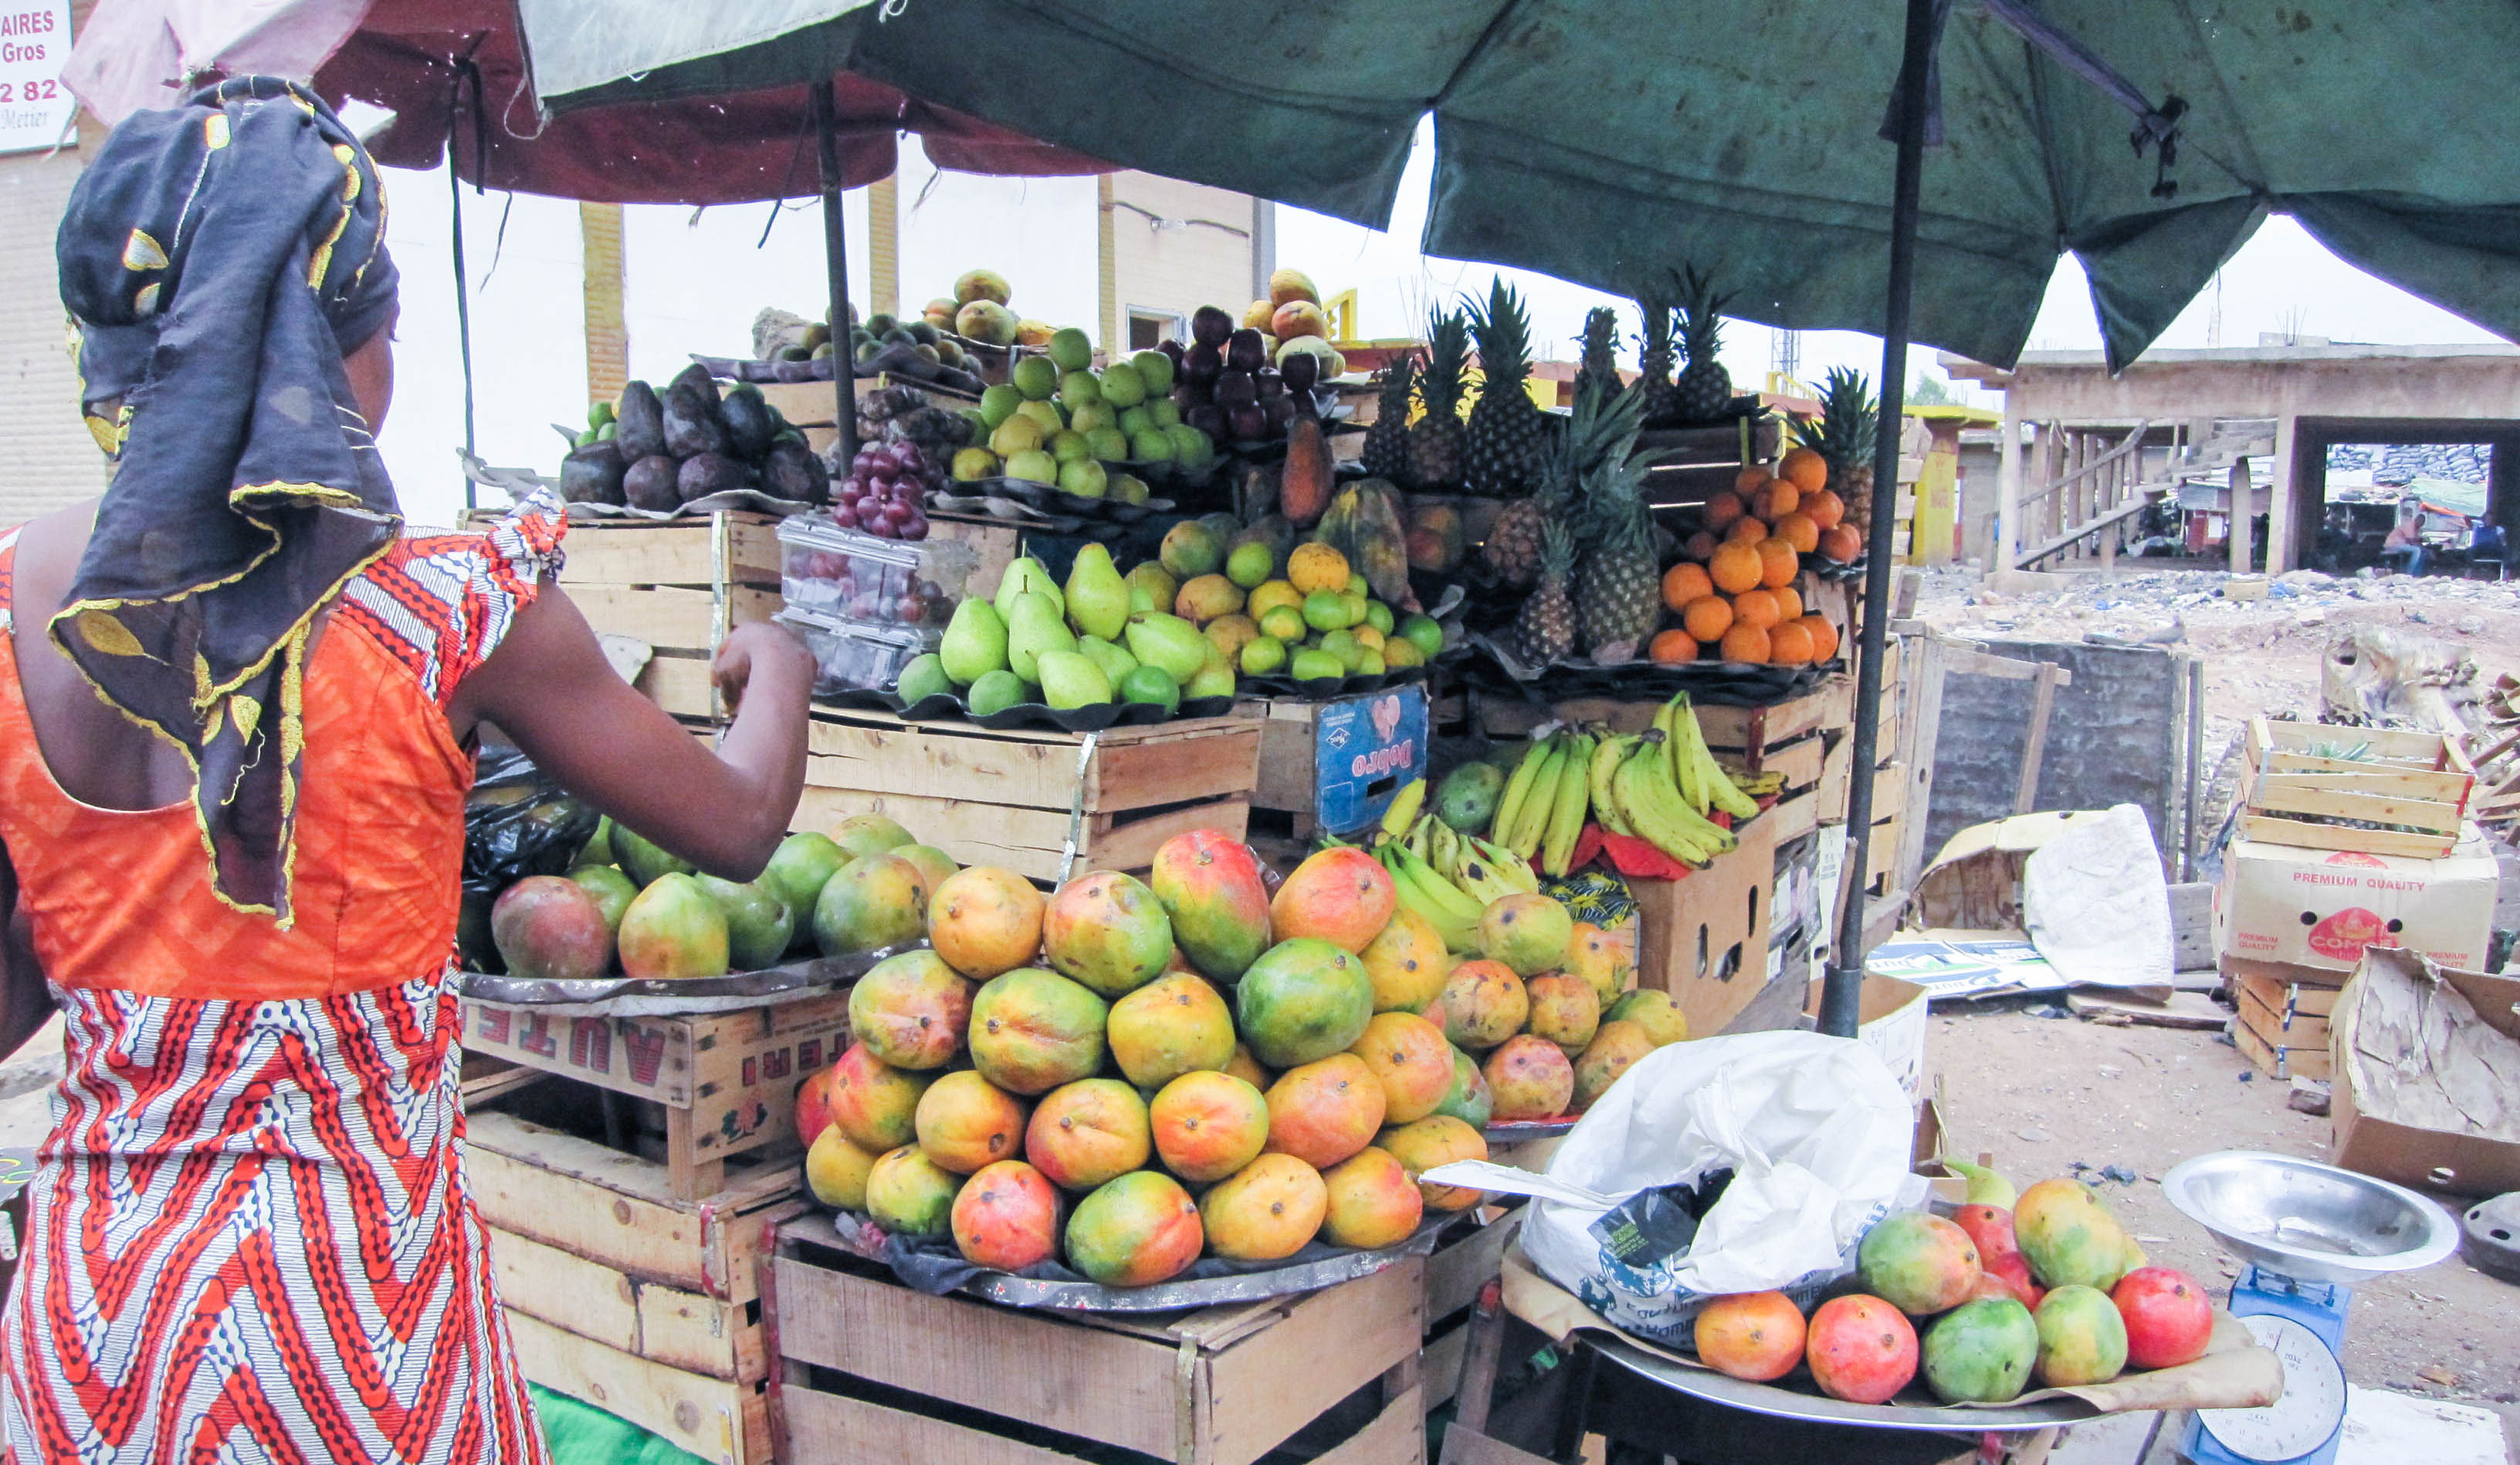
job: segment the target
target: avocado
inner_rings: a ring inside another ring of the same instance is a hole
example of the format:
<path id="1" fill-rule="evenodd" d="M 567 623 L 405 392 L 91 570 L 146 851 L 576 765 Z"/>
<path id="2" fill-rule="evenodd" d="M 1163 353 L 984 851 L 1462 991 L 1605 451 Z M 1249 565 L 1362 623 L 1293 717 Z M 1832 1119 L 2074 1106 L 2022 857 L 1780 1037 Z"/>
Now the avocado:
<path id="1" fill-rule="evenodd" d="M 771 446 L 761 465 L 762 489 L 775 498 L 820 506 L 829 499 L 829 472 L 800 436 L 790 429 Z"/>
<path id="2" fill-rule="evenodd" d="M 625 467 L 616 440 L 603 440 L 574 450 L 564 458 L 560 474 L 561 493 L 564 501 L 618 505 L 626 503 L 624 485 Z"/>
<path id="3" fill-rule="evenodd" d="M 648 511 L 669 512 L 680 507 L 681 499 L 678 487 L 679 465 L 675 459 L 660 452 L 638 460 L 624 472 L 623 487 L 628 506 Z"/>
<path id="4" fill-rule="evenodd" d="M 742 465 L 720 453 L 704 452 L 684 460 L 678 472 L 677 487 L 680 502 L 686 504 L 708 495 L 742 489 L 749 486 L 749 475 Z"/>
<path id="5" fill-rule="evenodd" d="M 720 416 L 725 425 L 732 455 L 747 461 L 759 459 L 768 449 L 778 430 L 767 403 L 757 388 L 745 383 L 731 389 L 720 404 Z"/>
<path id="6" fill-rule="evenodd" d="M 663 399 L 664 448 L 678 458 L 687 459 L 702 454 L 725 454 L 731 445 L 714 384 L 698 365 L 676 377 Z M 692 379 L 694 371 L 699 373 L 697 384 Z"/>
<path id="7" fill-rule="evenodd" d="M 652 388 L 645 380 L 631 380 L 622 389 L 616 411 L 617 436 L 625 461 L 632 463 L 665 451 L 661 405 Z"/>

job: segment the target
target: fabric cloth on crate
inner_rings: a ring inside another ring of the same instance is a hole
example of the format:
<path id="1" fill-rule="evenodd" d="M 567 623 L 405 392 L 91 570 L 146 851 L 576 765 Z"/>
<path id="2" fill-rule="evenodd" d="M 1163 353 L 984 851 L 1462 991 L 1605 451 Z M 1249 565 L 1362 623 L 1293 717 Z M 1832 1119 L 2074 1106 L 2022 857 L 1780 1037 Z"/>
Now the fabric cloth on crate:
<path id="1" fill-rule="evenodd" d="M 69 1460 L 423 1461 L 435 1465 L 546 1465 L 547 1451 L 518 1373 L 462 1156 L 460 1007 L 449 981 L 469 763 L 443 709 L 559 565 L 560 507 L 537 500 L 488 533 L 399 540 L 348 587 L 315 638 L 305 683 L 309 724 L 297 922 L 287 927 L 217 900 L 187 804 L 128 813 L 78 804 L 46 768 L 22 699 L 13 636 L 0 633 L 0 825 L 67 1029 L 67 1065 L 31 1193 L 24 1257 L 0 1331 L 0 1465 Z M 15 534 L 0 541 L 0 605 L 7 603 Z"/>
<path id="2" fill-rule="evenodd" d="M 397 276 L 385 250 L 382 185 L 360 143 L 311 91 L 271 77 L 240 77 L 202 89 L 181 108 L 138 114 L 118 126 L 81 172 L 56 239 L 63 301 L 72 317 L 84 413 L 115 468 L 69 599 L 51 628 L 56 642 L 110 703 L 182 746 L 195 773 L 196 841 L 211 851 L 219 899 L 289 921 L 295 829 L 304 783 L 302 711 L 307 648 L 318 609 L 396 542 L 400 512 L 341 361 L 384 326 L 395 304 Z"/>

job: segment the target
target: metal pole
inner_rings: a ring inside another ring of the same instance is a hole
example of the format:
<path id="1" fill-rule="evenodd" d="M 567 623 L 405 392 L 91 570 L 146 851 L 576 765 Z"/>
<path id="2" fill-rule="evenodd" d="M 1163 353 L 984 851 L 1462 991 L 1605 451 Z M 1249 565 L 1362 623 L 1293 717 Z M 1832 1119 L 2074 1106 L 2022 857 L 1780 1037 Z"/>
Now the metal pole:
<path id="1" fill-rule="evenodd" d="M 847 278 L 843 182 L 838 155 L 835 106 L 832 80 L 828 76 L 810 88 L 818 135 L 820 187 L 826 243 L 830 301 L 829 322 L 832 342 L 832 360 L 834 374 L 836 451 L 838 466 L 842 472 L 858 451 L 854 384 L 854 351 L 851 345 L 851 313 Z"/>
<path id="2" fill-rule="evenodd" d="M 465 452 L 469 456 L 477 454 L 475 430 L 475 383 L 472 358 L 468 286 L 461 197 L 462 182 L 456 168 L 454 125 L 451 121 L 446 150 L 446 165 L 450 181 L 451 212 L 451 249 L 463 387 Z M 465 475 L 466 508 L 468 511 L 477 507 L 478 487 L 468 470 Z"/>
<path id="3" fill-rule="evenodd" d="M 1928 67 L 1935 37 L 1935 0 L 1908 0 L 1902 67 L 1899 76 L 1899 123 L 1879 398 L 1880 429 L 1876 450 L 1864 618 L 1861 630 L 1849 810 L 1849 849 L 1845 866 L 1848 896 L 1832 959 L 1824 978 L 1819 1030 L 1849 1039 L 1857 1033 L 1866 947 L 1868 866 L 1877 751 L 1883 657 L 1889 616 L 1901 431 L 1923 153 Z"/>

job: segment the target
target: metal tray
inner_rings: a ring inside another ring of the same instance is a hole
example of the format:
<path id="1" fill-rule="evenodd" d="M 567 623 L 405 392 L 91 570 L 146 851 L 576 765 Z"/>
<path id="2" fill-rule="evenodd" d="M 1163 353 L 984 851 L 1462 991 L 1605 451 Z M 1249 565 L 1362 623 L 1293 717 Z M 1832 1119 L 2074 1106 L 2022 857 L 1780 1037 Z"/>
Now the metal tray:
<path id="1" fill-rule="evenodd" d="M 580 981 L 534 979 L 460 970 L 454 981 L 460 996 L 476 999 L 545 1008 L 555 1015 L 656 1016 L 736 1010 L 818 997 L 836 985 L 850 983 L 887 956 L 927 946 L 923 941 L 875 952 L 832 957 L 812 957 L 755 971 L 678 981 L 637 979 L 621 976 Z"/>
<path id="2" fill-rule="evenodd" d="M 1938 1404 L 1920 1391 L 1912 1391 L 1913 1400 L 1878 1405 L 1854 1403 L 1773 1385 L 1739 1380 L 1707 1368 L 1693 1368 L 1662 1358 L 1616 1338 L 1588 1330 L 1580 1336 L 1605 1358 L 1650 1381 L 1696 1398 L 1772 1417 L 1825 1424 L 1850 1425 L 1895 1431 L 1933 1432 L 1969 1436 L 1990 1432 L 2028 1432 L 2098 1417 L 2102 1411 L 2077 1398 L 2056 1397 L 2026 1403 L 1991 1406 L 1954 1406 Z"/>

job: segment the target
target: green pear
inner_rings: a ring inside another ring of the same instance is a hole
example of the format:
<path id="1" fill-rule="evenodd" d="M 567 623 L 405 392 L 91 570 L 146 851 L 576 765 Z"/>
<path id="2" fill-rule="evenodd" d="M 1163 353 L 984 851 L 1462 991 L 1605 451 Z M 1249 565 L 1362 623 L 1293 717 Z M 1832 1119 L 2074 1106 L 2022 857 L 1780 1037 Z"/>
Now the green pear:
<path id="1" fill-rule="evenodd" d="M 1117 571 L 1106 545 L 1090 542 L 1078 550 L 1062 596 L 1066 618 L 1079 634 L 1113 642 L 1123 634 L 1129 612 L 1130 587 Z"/>
<path id="2" fill-rule="evenodd" d="M 1232 697 L 1236 690 L 1236 675 L 1230 663 L 1211 644 L 1209 656 L 1183 687 L 1184 698 Z"/>
<path id="3" fill-rule="evenodd" d="M 986 674 L 972 685 L 967 695 L 966 704 L 972 715 L 986 717 L 1028 700 L 1030 693 L 1025 684 L 1010 670 L 997 670 Z"/>
<path id="4" fill-rule="evenodd" d="M 1133 568 L 1127 578 L 1130 589 L 1130 611 L 1167 611 L 1177 602 L 1179 583 L 1174 576 L 1157 561 L 1148 560 Z"/>
<path id="5" fill-rule="evenodd" d="M 1163 706 L 1167 717 L 1177 710 L 1182 696 L 1179 686 L 1169 675 L 1154 667 L 1141 665 L 1118 686 L 1118 692 L 1123 699 L 1132 703 Z"/>
<path id="6" fill-rule="evenodd" d="M 1207 660 L 1213 647 L 1204 636 L 1188 621 L 1168 613 L 1151 611 L 1134 613 L 1128 618 L 1126 630 L 1129 649 L 1142 663 L 1156 666 L 1184 684 L 1196 675 Z"/>
<path id="7" fill-rule="evenodd" d="M 1043 653 L 1054 651 L 1075 652 L 1075 641 L 1059 613 L 1058 602 L 1046 595 L 1028 592 L 1017 595 L 1009 623 L 1009 665 L 1020 679 L 1040 684 L 1039 659 Z"/>
<path id="8" fill-rule="evenodd" d="M 1110 702 L 1112 694 L 1111 685 L 1101 668 L 1085 655 L 1073 650 L 1046 650 L 1039 657 L 1041 683 L 1049 706 L 1057 710 L 1069 710 Z"/>
<path id="9" fill-rule="evenodd" d="M 1008 667 L 1008 635 L 1005 623 L 991 602 L 970 597 L 958 604 L 939 644 L 938 653 L 947 676 L 960 687 L 968 687 L 988 672 Z"/>
<path id="10" fill-rule="evenodd" d="M 994 599 L 994 606 L 1002 622 L 1012 629 L 1013 601 L 1016 596 L 1025 593 L 1045 594 L 1063 614 L 1064 608 L 1062 593 L 1044 565 L 1035 557 L 1027 555 L 1013 560 L 1003 573 Z"/>
<path id="11" fill-rule="evenodd" d="M 1100 667 L 1115 688 L 1119 688 L 1130 673 L 1138 669 L 1140 663 L 1127 649 L 1110 641 L 1090 635 L 1078 638 L 1078 651 Z"/>

